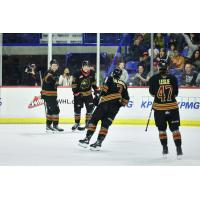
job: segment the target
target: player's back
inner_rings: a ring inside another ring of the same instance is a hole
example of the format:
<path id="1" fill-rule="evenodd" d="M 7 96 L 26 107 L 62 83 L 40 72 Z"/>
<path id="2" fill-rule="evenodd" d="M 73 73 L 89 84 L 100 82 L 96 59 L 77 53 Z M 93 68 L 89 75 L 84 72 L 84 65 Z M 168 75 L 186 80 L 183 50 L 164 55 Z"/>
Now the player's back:
<path id="1" fill-rule="evenodd" d="M 101 101 L 102 102 L 118 101 L 120 99 L 124 99 L 125 103 L 128 103 L 129 96 L 127 90 L 127 86 L 123 81 L 115 79 L 114 78 L 110 76 L 107 81 L 106 83 L 107 84 L 103 86 L 103 92 L 104 90 Z"/>
<path id="2" fill-rule="evenodd" d="M 178 85 L 176 77 L 172 75 L 168 74 L 163 75 L 159 74 L 152 76 L 149 82 L 149 90 L 150 94 L 154 96 L 154 100 L 153 109 L 158 110 L 165 110 L 178 109 L 178 106 L 175 98 L 178 94 Z"/>

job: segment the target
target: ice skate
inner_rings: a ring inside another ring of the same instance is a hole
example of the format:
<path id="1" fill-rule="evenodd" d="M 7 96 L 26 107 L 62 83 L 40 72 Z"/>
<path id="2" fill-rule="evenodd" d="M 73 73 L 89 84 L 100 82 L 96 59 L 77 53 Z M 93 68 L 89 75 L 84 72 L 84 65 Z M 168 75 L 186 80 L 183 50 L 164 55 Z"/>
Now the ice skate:
<path id="1" fill-rule="evenodd" d="M 46 133 L 54 133 L 55 129 L 50 125 L 46 125 Z"/>
<path id="2" fill-rule="evenodd" d="M 95 143 L 90 145 L 90 150 L 93 151 L 100 151 L 101 147 L 101 142 L 97 140 Z"/>
<path id="3" fill-rule="evenodd" d="M 86 128 L 86 126 L 80 127 L 80 125 L 77 129 L 80 131 L 84 131 Z"/>
<path id="4" fill-rule="evenodd" d="M 89 139 L 86 137 L 85 139 L 79 140 L 79 146 L 86 148 L 88 147 L 89 143 Z"/>
<path id="5" fill-rule="evenodd" d="M 177 154 L 177 159 L 180 160 L 182 159 L 183 154 L 181 146 L 177 146 L 176 148 Z"/>
<path id="6" fill-rule="evenodd" d="M 75 123 L 72 128 L 72 132 L 73 131 L 77 130 L 80 125 L 80 123 Z"/>
<path id="7" fill-rule="evenodd" d="M 57 125 L 54 125 L 53 127 L 55 131 L 60 132 L 64 131 L 65 130 L 61 128 Z"/>
<path id="8" fill-rule="evenodd" d="M 163 152 L 162 150 L 163 158 L 167 158 L 168 150 L 168 146 L 163 146 Z"/>

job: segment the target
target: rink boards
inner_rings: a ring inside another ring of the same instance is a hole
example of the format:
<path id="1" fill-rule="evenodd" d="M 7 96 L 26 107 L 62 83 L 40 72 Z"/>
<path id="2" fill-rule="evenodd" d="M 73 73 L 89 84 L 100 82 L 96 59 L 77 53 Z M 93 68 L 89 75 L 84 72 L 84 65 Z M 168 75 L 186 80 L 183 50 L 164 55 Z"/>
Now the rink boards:
<path id="1" fill-rule="evenodd" d="M 45 123 L 45 110 L 44 106 L 43 101 L 40 97 L 40 87 L 1 87 L 0 100 L 0 123 Z M 129 89 L 130 100 L 127 106 L 121 108 L 114 122 L 116 124 L 146 124 L 146 122 L 150 112 L 153 98 L 149 95 L 148 88 L 135 88 L 133 87 Z M 181 88 L 179 91 L 179 95 L 177 99 L 179 105 L 182 125 L 200 126 L 200 89 L 194 88 Z M 58 90 L 58 99 L 60 110 L 60 123 L 74 123 L 73 116 L 74 115 L 73 108 L 73 96 L 71 88 L 61 87 Z M 153 115 L 152 116 L 150 124 L 154 124 Z M 85 109 L 84 107 L 82 114 L 83 118 L 85 115 Z"/>

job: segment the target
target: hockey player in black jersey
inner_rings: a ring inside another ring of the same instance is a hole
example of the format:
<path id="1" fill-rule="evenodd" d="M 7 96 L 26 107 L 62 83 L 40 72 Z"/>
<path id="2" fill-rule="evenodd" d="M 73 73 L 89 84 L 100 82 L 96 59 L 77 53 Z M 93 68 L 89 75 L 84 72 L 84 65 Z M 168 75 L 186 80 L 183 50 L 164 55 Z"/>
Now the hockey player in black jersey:
<path id="1" fill-rule="evenodd" d="M 83 61 L 81 70 L 74 74 L 73 79 L 72 85 L 72 89 L 74 96 L 74 111 L 75 123 L 73 127 L 72 126 L 72 130 L 77 130 L 75 129 L 81 130 L 85 130 L 86 125 L 87 127 L 88 122 L 91 118 L 92 113 L 94 106 L 93 102 L 92 89 L 93 89 L 95 93 L 99 93 L 99 89 L 96 85 L 95 72 L 92 70 L 90 70 L 89 62 L 87 61 Z M 81 111 L 82 108 L 85 103 L 86 108 L 85 127 L 80 127 Z"/>
<path id="2" fill-rule="evenodd" d="M 167 123 L 168 123 L 170 131 L 172 132 L 174 141 L 176 146 L 177 156 L 183 155 L 181 145 L 182 144 L 181 135 L 179 130 L 180 122 L 179 110 L 178 105 L 176 99 L 175 99 L 178 94 L 178 85 L 176 77 L 172 75 L 168 74 L 167 67 L 166 63 L 160 63 L 159 66 L 159 74 L 152 76 L 149 81 L 149 90 L 150 94 L 154 97 L 153 107 L 154 113 L 155 123 L 157 127 L 159 132 L 159 136 L 161 144 L 163 147 L 163 155 L 164 155 L 168 154 L 167 135 L 166 131 L 167 127 Z"/>
<path id="3" fill-rule="evenodd" d="M 45 102 L 46 116 L 46 131 L 49 132 L 60 131 L 64 131 L 62 128 L 58 127 L 59 119 L 59 113 L 60 111 L 57 100 L 57 95 L 58 77 L 58 73 L 57 75 L 58 68 L 58 64 L 57 60 L 53 59 L 50 63 L 50 68 L 45 74 L 43 79 L 41 95 Z M 52 126 L 53 123 L 53 128 Z"/>
<path id="4" fill-rule="evenodd" d="M 102 143 L 106 136 L 108 132 L 108 130 L 116 116 L 121 106 L 124 106 L 128 104 L 129 98 L 128 92 L 127 90 L 127 86 L 123 81 L 119 80 L 122 73 L 121 69 L 118 68 L 114 69 L 113 75 L 109 77 L 104 85 L 102 86 L 100 95 L 100 99 L 99 103 L 97 98 L 95 103 L 97 106 L 93 114 L 88 126 L 86 135 L 85 139 L 79 140 L 79 145 L 86 148 L 89 144 L 90 140 L 94 133 L 96 129 L 97 124 L 101 119 L 101 126 L 97 140 L 95 143 L 90 145 L 90 149 L 96 151 L 100 150 Z"/>

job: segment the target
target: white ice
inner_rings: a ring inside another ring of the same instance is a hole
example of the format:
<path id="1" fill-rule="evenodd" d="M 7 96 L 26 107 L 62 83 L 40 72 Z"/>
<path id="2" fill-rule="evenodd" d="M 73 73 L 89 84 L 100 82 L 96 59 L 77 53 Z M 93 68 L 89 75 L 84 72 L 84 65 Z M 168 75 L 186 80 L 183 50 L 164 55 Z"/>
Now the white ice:
<path id="1" fill-rule="evenodd" d="M 161 165 L 165 166 L 178 165 L 182 166 L 189 165 L 200 165 L 200 127 L 181 127 L 180 129 L 182 134 L 183 144 L 183 151 L 184 155 L 182 160 L 177 160 L 174 143 L 170 131 L 168 131 L 168 138 L 169 154 L 167 159 L 163 159 L 161 152 L 162 152 L 156 127 L 150 126 L 147 133 L 144 126 L 116 125 L 111 126 L 108 134 L 102 146 L 101 152 L 94 152 L 78 146 L 78 140 L 85 137 L 85 131 L 71 133 L 71 125 L 60 125 L 65 129 L 65 133 L 49 134 L 45 133 L 45 124 L 26 125 L 2 124 L 0 126 L 0 165 L 11 165 L 56 166 L 92 166 L 96 165 L 101 166 L 133 166 L 137 165 L 144 166 Z M 95 141 L 97 137 L 97 133 L 92 138 L 91 142 Z"/>

